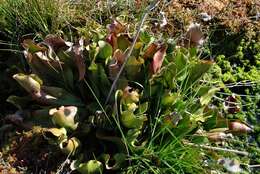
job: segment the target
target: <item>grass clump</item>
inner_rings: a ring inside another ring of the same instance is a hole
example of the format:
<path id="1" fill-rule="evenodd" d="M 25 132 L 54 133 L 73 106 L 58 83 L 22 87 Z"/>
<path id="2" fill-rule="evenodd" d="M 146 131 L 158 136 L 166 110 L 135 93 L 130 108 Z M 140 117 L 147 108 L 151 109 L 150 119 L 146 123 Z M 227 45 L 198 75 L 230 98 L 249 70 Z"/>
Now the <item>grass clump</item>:
<path id="1" fill-rule="evenodd" d="M 44 36 L 50 33 L 56 32 L 66 24 L 66 21 L 69 21 L 73 15 L 72 8 L 70 11 L 70 6 L 69 2 L 65 1 L 49 0 L 44 1 L 42 0 L 15 0 L 17 1 L 9 0 L 2 0 L 0 7 L 1 21 L 1 28 L 2 34 L 7 38 L 5 39 L 10 40 L 15 43 L 19 42 L 22 36 L 26 34 L 30 34 L 34 35 L 37 33 L 41 34 Z"/>

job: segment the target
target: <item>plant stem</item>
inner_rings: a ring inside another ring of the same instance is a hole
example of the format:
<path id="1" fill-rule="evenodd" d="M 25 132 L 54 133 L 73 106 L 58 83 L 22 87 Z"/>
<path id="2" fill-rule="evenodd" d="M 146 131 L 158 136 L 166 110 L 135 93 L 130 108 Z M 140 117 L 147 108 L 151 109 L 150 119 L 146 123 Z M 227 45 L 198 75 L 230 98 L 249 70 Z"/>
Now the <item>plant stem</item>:
<path id="1" fill-rule="evenodd" d="M 249 156 L 249 153 L 245 151 L 242 151 L 230 149 L 225 148 L 215 147 L 204 145 L 199 145 L 191 143 L 185 143 L 185 145 L 188 145 L 196 147 L 200 147 L 204 149 L 212 150 L 221 151 L 229 152 L 238 154 L 240 155 Z"/>
<path id="2" fill-rule="evenodd" d="M 120 76 L 121 75 L 126 64 L 128 60 L 131 55 L 135 45 L 140 33 L 142 27 L 150 11 L 151 11 L 159 4 L 160 0 L 155 0 L 146 10 L 143 15 L 140 23 L 137 30 L 136 34 L 134 38 L 134 40 L 125 58 L 124 62 L 121 67 L 111 87 L 108 95 L 105 102 L 105 106 L 107 104 L 112 93 Z"/>
<path id="3" fill-rule="evenodd" d="M 95 94 L 95 93 L 92 89 L 88 82 L 87 83 L 86 79 L 84 79 L 84 82 L 88 87 L 95 99 L 101 109 L 110 123 L 111 123 L 111 121 L 105 110 L 99 100 Z"/>
<path id="4" fill-rule="evenodd" d="M 260 168 L 260 164 L 255 164 L 257 165 L 248 165 L 250 169 L 251 168 Z"/>

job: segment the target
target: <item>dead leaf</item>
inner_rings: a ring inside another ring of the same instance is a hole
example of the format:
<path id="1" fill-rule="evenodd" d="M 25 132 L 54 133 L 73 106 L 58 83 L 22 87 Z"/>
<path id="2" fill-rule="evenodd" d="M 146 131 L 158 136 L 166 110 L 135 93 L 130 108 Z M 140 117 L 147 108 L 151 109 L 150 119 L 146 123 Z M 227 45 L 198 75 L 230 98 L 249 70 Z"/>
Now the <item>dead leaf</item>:
<path id="1" fill-rule="evenodd" d="M 203 38 L 203 34 L 200 27 L 200 24 L 196 23 L 192 23 L 188 28 L 188 29 L 185 35 L 185 44 L 184 42 L 185 47 L 194 47 L 194 46 L 196 47 L 202 45 L 204 41 Z"/>
<path id="2" fill-rule="evenodd" d="M 58 36 L 52 35 L 50 34 L 49 36 L 48 34 L 44 40 L 44 43 L 46 43 L 50 46 L 52 47 L 55 52 L 61 48 L 66 47 L 68 47 L 64 40 L 62 38 Z"/>
<path id="3" fill-rule="evenodd" d="M 78 44 L 74 46 L 73 45 L 74 61 L 78 69 L 79 77 L 79 81 L 83 79 L 84 79 L 84 78 L 86 71 L 86 67 L 85 62 L 83 56 L 83 47 L 83 46 L 79 44 L 81 43 Z"/>
<path id="4" fill-rule="evenodd" d="M 126 28 L 123 24 L 121 24 L 118 20 L 114 19 L 112 23 L 107 26 L 109 33 L 119 34 L 120 33 L 124 32 Z"/>
<path id="5" fill-rule="evenodd" d="M 234 122 L 229 122 L 228 127 L 229 125 L 229 131 L 233 133 L 239 133 L 237 134 L 242 133 L 240 134 L 245 133 L 249 133 L 253 132 L 253 129 L 249 127 L 249 126 L 244 123 L 237 121 L 232 121 Z"/>
<path id="6" fill-rule="evenodd" d="M 125 55 L 121 50 L 117 49 L 114 53 L 113 57 L 116 62 L 121 65 L 122 65 L 125 59 Z"/>
<path id="7" fill-rule="evenodd" d="M 144 59 L 151 58 L 155 53 L 158 49 L 158 44 L 154 43 L 153 43 L 149 45 L 147 49 L 146 49 L 144 54 L 143 57 Z"/>
<path id="8" fill-rule="evenodd" d="M 151 66 L 152 70 L 152 73 L 157 73 L 160 69 L 162 65 L 166 52 L 167 47 L 165 46 L 167 45 L 162 45 L 155 54 L 154 53 L 153 60 L 151 65 L 152 67 Z"/>
<path id="9" fill-rule="evenodd" d="M 107 42 L 112 46 L 113 50 L 116 50 L 118 47 L 117 39 L 116 34 L 112 33 L 108 35 L 106 39 Z"/>

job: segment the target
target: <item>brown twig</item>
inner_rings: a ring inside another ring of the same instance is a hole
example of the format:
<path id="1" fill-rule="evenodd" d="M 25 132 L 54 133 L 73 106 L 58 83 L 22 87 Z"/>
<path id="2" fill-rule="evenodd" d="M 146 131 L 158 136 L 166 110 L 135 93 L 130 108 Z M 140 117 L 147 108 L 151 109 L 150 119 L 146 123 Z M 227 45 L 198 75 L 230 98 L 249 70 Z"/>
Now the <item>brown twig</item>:
<path id="1" fill-rule="evenodd" d="M 199 145 L 191 143 L 185 143 L 185 145 L 189 145 L 195 147 L 199 147 L 205 149 L 218 151 L 222 151 L 234 153 L 245 156 L 249 156 L 249 153 L 245 151 L 241 151 L 237 150 L 224 148 L 216 147 L 209 146 L 205 145 Z"/>

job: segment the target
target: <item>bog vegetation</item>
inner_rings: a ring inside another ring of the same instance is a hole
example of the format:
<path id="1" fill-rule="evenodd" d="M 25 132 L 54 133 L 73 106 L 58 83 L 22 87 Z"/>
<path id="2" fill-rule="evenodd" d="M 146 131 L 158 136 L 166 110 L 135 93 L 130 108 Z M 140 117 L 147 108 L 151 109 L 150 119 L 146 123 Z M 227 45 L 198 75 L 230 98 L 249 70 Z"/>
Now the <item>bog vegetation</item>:
<path id="1" fill-rule="evenodd" d="M 0 0 L 0 75 L 0 102 L 1 106 L 0 115 L 0 173 L 79 173 L 83 174 L 106 173 L 148 173 L 259 173 L 260 161 L 259 109 L 260 89 L 260 5 L 258 1 L 250 0 L 231 1 L 227 0 L 209 1 L 200 1 L 185 0 L 181 2 L 163 0 L 159 1 L 145 1 L 131 0 L 103 1 L 81 0 L 77 1 L 25 0 Z"/>

